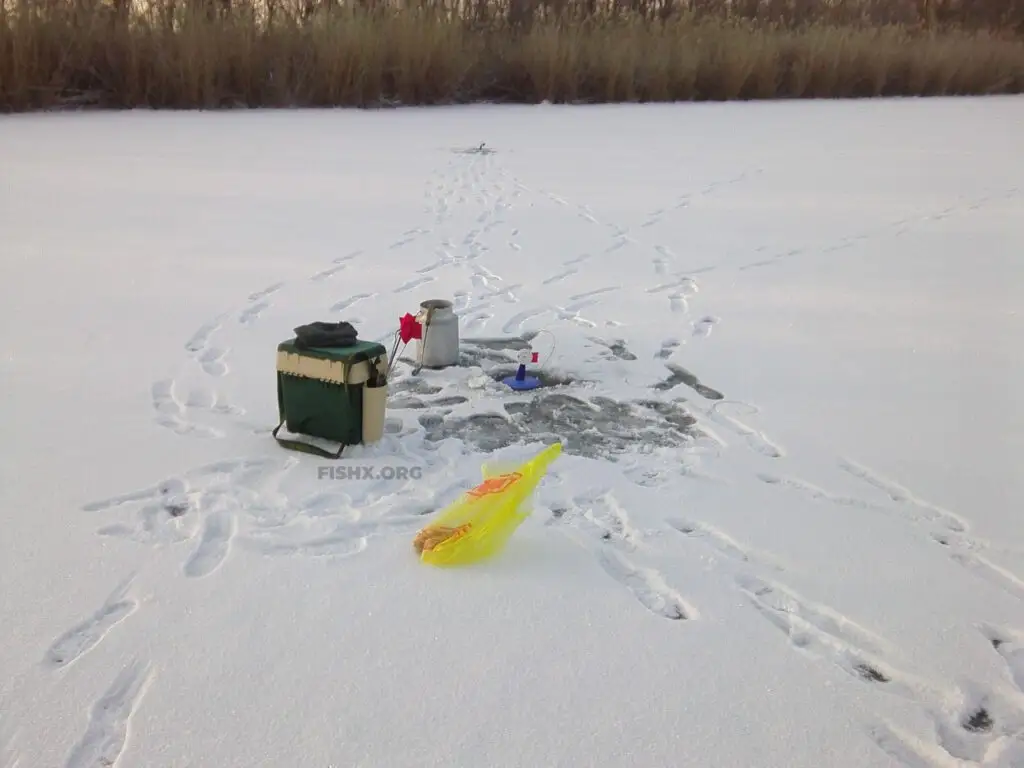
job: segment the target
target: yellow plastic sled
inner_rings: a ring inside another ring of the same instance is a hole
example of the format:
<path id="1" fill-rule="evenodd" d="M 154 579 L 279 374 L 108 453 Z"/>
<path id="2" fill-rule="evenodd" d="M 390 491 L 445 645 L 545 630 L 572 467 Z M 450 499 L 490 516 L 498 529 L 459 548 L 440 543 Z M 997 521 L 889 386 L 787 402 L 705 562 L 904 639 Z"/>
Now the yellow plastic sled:
<path id="1" fill-rule="evenodd" d="M 414 547 L 423 562 L 438 566 L 463 565 L 477 562 L 496 554 L 530 513 L 529 499 L 551 463 L 562 451 L 561 443 L 556 443 L 543 450 L 532 459 L 518 466 L 483 465 L 483 483 L 468 491 L 438 515 L 436 519 L 418 533 L 414 541 Z"/>

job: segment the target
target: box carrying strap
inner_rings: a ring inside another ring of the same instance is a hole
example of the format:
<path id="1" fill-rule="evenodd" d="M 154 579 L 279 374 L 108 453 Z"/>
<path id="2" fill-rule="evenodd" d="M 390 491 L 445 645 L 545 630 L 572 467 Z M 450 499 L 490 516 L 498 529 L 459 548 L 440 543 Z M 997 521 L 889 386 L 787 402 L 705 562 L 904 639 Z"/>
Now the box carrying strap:
<path id="1" fill-rule="evenodd" d="M 273 430 L 272 435 L 282 447 L 293 450 L 319 456 L 330 459 L 340 459 L 344 448 L 347 447 L 344 443 L 339 447 L 338 451 L 333 453 L 319 447 L 306 442 L 287 438 L 278 437 L 278 432 L 284 424 L 283 419 L 280 424 Z"/>

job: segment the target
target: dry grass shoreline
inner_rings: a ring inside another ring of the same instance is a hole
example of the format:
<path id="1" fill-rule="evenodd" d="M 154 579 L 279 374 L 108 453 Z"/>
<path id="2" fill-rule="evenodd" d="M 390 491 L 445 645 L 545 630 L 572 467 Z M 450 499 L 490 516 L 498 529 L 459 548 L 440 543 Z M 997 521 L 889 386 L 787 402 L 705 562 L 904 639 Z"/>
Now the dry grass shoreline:
<path id="1" fill-rule="evenodd" d="M 0 0 L 0 110 L 8 112 L 88 106 L 111 108 L 191 108 L 415 105 L 476 102 L 603 102 L 1008 94 L 1024 92 L 1024 0 L 988 0 L 983 18 L 948 0 L 832 0 L 760 0 L 750 3 L 710 0 L 683 8 L 669 0 L 620 0 L 600 7 L 595 0 L 514 0 L 504 5 L 483 0 L 454 8 L 425 1 L 394 6 L 331 2 L 282 5 L 276 0 L 157 0 L 145 6 L 128 6 L 125 0 Z"/>

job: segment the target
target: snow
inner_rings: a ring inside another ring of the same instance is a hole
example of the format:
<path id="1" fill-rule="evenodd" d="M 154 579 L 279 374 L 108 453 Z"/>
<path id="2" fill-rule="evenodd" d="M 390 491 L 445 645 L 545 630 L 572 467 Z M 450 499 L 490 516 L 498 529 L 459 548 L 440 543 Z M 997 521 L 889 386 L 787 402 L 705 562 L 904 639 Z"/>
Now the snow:
<path id="1" fill-rule="evenodd" d="M 1 121 L 0 371 L 7 449 L 0 470 L 0 671 L 0 766 L 599 766 L 753 768 L 1024 767 L 1024 531 L 1021 527 L 1024 349 L 1024 160 L 1015 126 L 1024 123 L 1022 98 L 699 105 L 57 115 L 14 116 Z M 400 364 L 382 443 L 353 449 L 344 463 L 373 468 L 374 479 L 317 479 L 325 460 L 283 451 L 268 434 L 277 421 L 273 351 L 300 323 L 350 319 L 364 337 L 389 343 L 400 316 L 430 297 L 455 300 L 465 339 L 535 332 L 543 373 L 575 380 L 563 387 L 513 394 L 493 381 L 496 350 L 464 344 L 471 366 L 414 374 Z M 569 442 L 536 494 L 534 513 L 495 561 L 468 569 L 432 569 L 415 559 L 410 540 L 432 513 L 477 481 L 483 461 L 526 459 L 555 434 Z M 473 417 L 521 412 L 520 428 Z"/>

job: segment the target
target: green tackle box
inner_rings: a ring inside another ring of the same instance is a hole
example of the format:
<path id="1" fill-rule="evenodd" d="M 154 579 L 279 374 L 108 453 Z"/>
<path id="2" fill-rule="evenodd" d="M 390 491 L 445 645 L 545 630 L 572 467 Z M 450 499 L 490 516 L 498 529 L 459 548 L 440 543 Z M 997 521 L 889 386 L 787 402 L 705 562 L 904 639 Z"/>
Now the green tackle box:
<path id="1" fill-rule="evenodd" d="M 277 345 L 277 397 L 280 422 L 272 434 L 283 447 L 332 458 L 340 458 L 344 446 L 375 442 L 381 438 L 385 417 L 387 393 L 386 377 L 388 362 L 386 349 L 380 343 L 360 341 L 345 347 L 299 347 L 293 339 Z M 283 425 L 289 432 L 341 443 L 341 447 L 333 453 L 304 442 L 278 437 L 278 433 Z"/>

